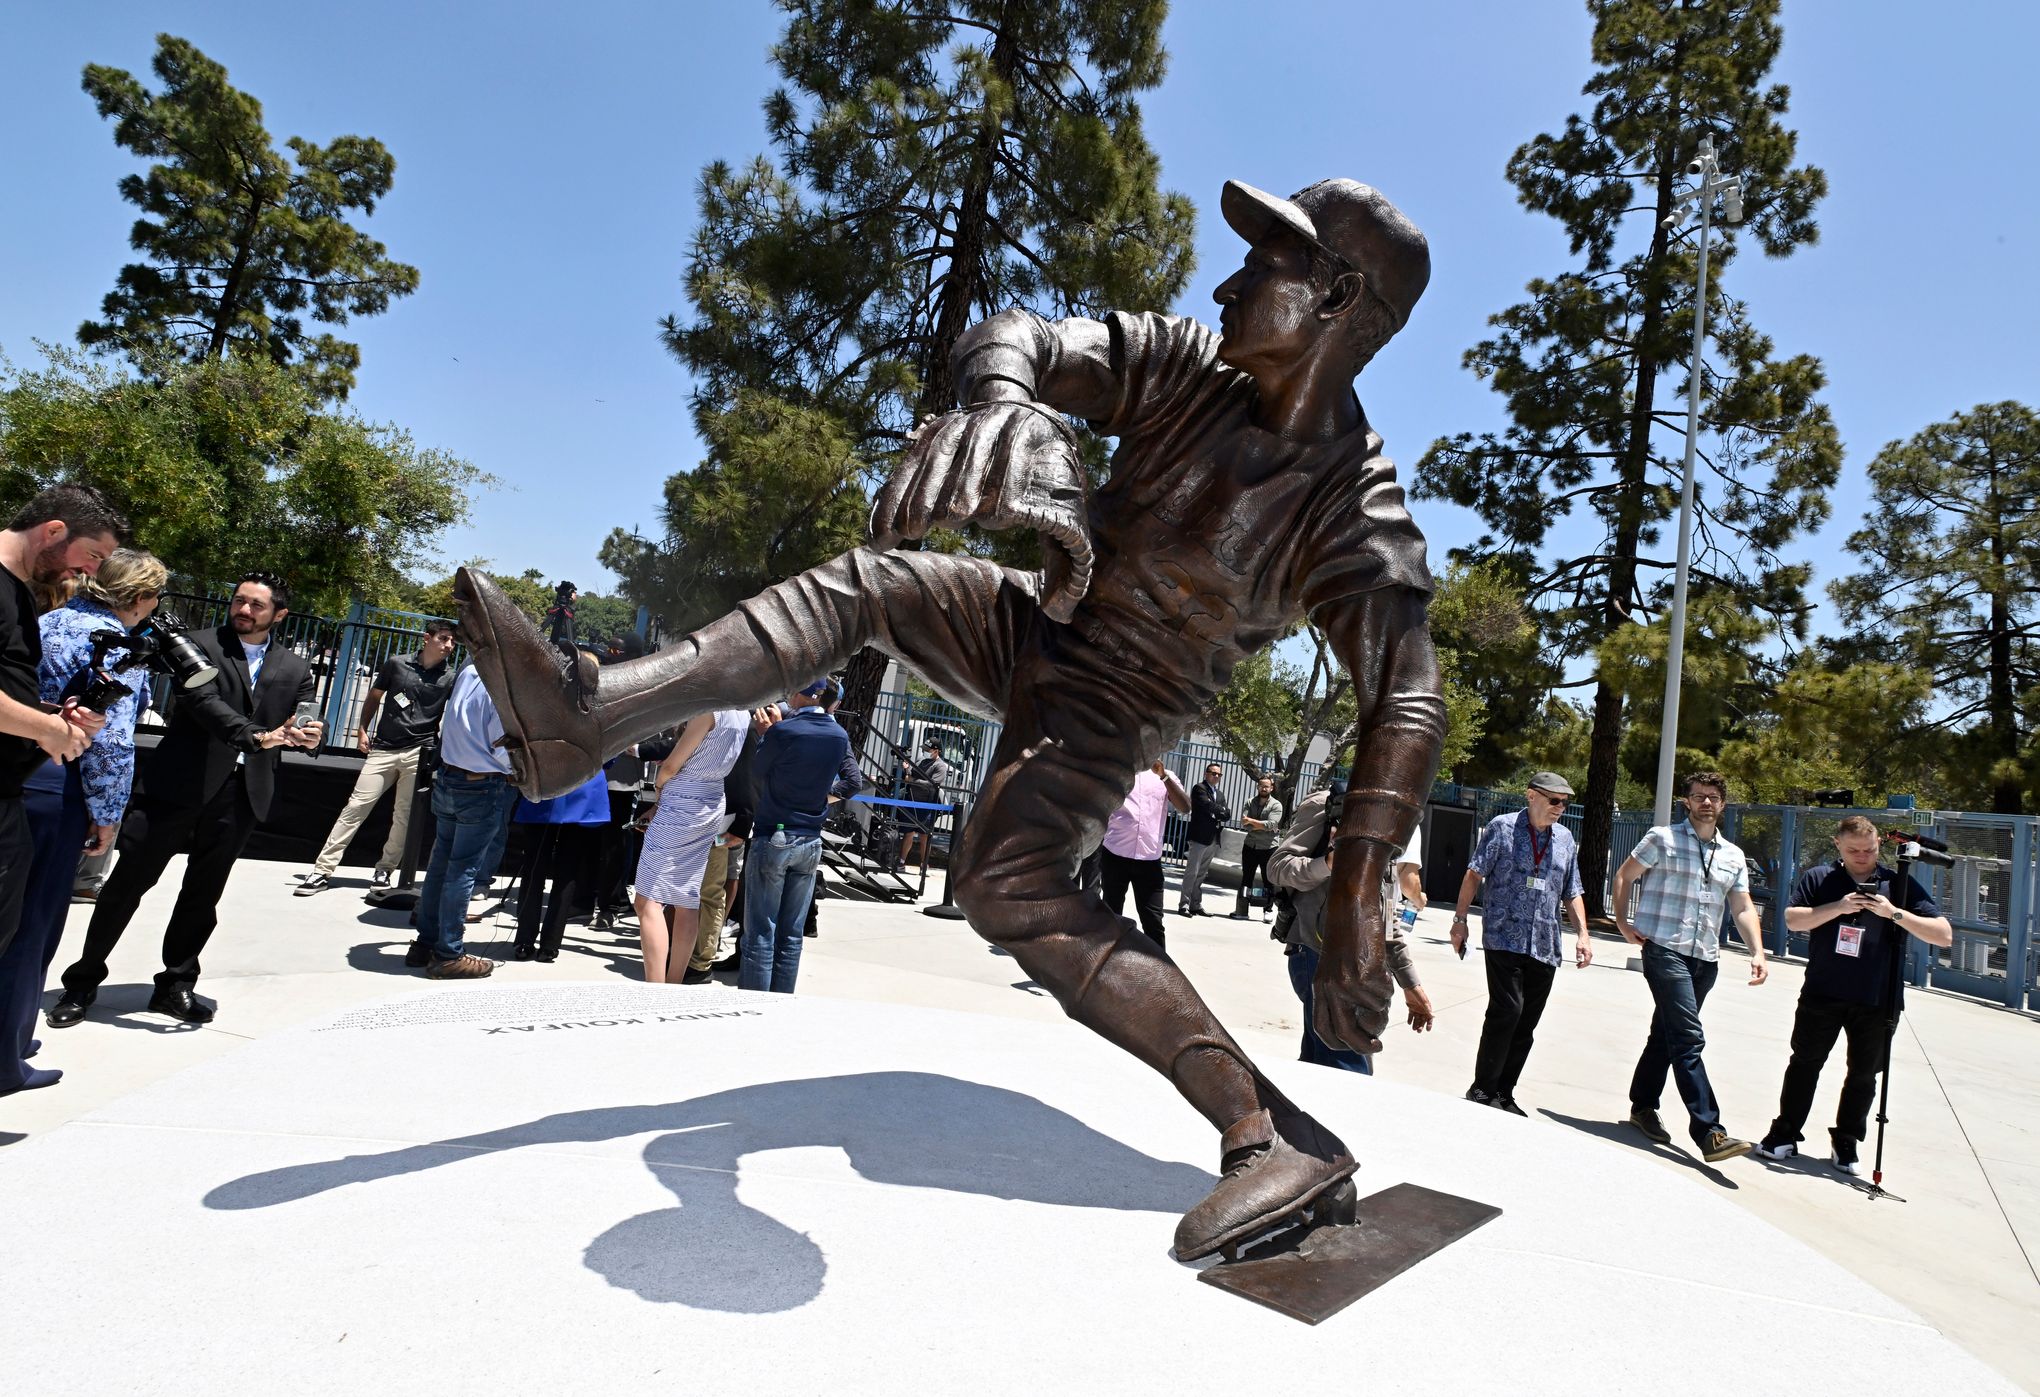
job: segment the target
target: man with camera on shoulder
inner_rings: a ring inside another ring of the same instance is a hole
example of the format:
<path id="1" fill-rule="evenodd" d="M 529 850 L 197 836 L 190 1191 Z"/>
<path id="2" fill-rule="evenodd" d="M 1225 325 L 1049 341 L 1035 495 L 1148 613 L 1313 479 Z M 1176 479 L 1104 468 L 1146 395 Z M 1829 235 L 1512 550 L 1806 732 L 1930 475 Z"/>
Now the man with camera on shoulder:
<path id="1" fill-rule="evenodd" d="M 1803 872 L 1793 886 L 1784 916 L 1788 929 L 1808 937 L 1808 962 L 1791 1034 L 1791 1055 L 1781 1090 L 1779 1112 L 1756 1152 L 1777 1161 L 1795 1156 L 1823 1068 L 1839 1036 L 1847 1034 L 1846 1072 L 1831 1138 L 1830 1162 L 1844 1175 L 1858 1174 L 1858 1144 L 1865 1139 L 1878 1074 L 1885 1069 L 1891 1027 L 1903 1003 L 1903 987 L 1892 960 L 1903 956 L 1909 935 L 1931 946 L 1950 946 L 1954 929 L 1919 881 L 1879 862 L 1880 834 L 1870 818 L 1852 814 L 1841 821 L 1833 838 L 1838 858 Z"/>
<path id="2" fill-rule="evenodd" d="M 95 489 L 63 484 L 40 492 L 18 511 L 0 538 L 0 955 L 15 941 L 35 845 L 23 800 L 25 781 L 51 758 L 66 762 L 80 755 L 104 724 L 104 716 L 73 701 L 54 708 L 43 705 L 40 688 L 41 639 L 32 584 L 54 584 L 96 572 L 129 528 L 127 522 Z"/>
<path id="3" fill-rule="evenodd" d="M 228 625 L 189 637 L 218 673 L 213 681 L 179 689 L 162 742 L 141 762 L 142 788 L 120 857 L 97 900 L 81 956 L 62 974 L 63 993 L 45 1017 L 53 1029 L 83 1020 L 108 972 L 107 961 L 143 897 L 158 882 L 174 854 L 189 852 L 182 885 L 163 937 L 163 965 L 147 1008 L 196 1025 L 213 1019 L 214 1008 L 193 997 L 200 956 L 217 923 L 217 904 L 236 859 L 273 803 L 282 747 L 318 748 L 324 730 L 310 710 L 316 682 L 309 665 L 277 638 L 273 629 L 289 612 L 289 589 L 274 573 L 254 571 L 238 580 L 230 601 Z"/>

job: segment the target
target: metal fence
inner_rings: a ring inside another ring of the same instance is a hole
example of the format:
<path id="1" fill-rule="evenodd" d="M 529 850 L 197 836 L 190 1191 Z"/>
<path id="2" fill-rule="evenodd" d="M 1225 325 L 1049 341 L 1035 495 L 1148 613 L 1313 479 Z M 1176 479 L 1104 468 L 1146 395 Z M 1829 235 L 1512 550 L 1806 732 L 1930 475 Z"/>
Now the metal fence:
<path id="1" fill-rule="evenodd" d="M 354 750 L 359 733 L 358 720 L 364 698 L 385 660 L 417 651 L 429 615 L 369 606 L 356 601 L 344 618 L 336 619 L 292 611 L 272 631 L 272 643 L 280 643 L 304 658 L 315 676 L 315 694 L 325 726 L 324 750 Z M 228 598 L 185 592 L 164 592 L 161 610 L 190 630 L 213 630 L 228 621 Z M 170 692 L 166 676 L 152 676 L 151 708 L 160 718 L 167 706 Z M 457 669 L 465 662 L 465 650 L 457 650 L 449 662 Z"/>
<path id="2" fill-rule="evenodd" d="M 1955 927 L 1954 944 L 1946 949 L 1909 945 L 1908 978 L 2015 1007 L 2040 1008 L 2040 818 L 1979 813 L 1745 805 L 1727 809 L 1722 829 L 1749 857 L 1753 897 L 1762 909 L 1767 947 L 1775 955 L 1805 955 L 1805 938 L 1788 932 L 1782 912 L 1797 874 L 1834 856 L 1830 839 L 1842 818 L 1861 813 L 1886 830 L 1901 825 L 1946 841 L 1957 862 L 1951 870 L 1916 866 L 1914 872 Z M 275 630 L 279 640 L 307 660 L 314 672 L 328 750 L 352 750 L 363 699 L 385 660 L 416 650 L 430 616 L 355 603 L 341 620 L 291 612 Z M 944 795 L 967 805 L 986 777 L 1003 726 L 937 698 L 892 691 L 875 703 L 860 754 L 883 794 L 900 794 L 899 768 L 933 735 L 957 771 Z M 1212 764 L 1222 768 L 1220 787 L 1236 813 L 1253 794 L 1264 766 L 1241 763 L 1228 749 L 1185 739 L 1163 760 L 1189 786 Z M 1440 783 L 1431 794 L 1433 802 L 1471 807 L 1477 824 L 1524 807 L 1523 793 L 1461 788 Z M 162 609 L 190 629 L 218 627 L 227 620 L 226 598 L 166 591 Z M 1651 825 L 1649 812 L 1616 812 L 1602 887 Z M 1188 819 L 1172 810 L 1165 832 L 1165 858 L 1181 859 Z M 1305 762 L 1298 790 L 1312 792 L 1327 773 L 1320 763 Z M 169 693 L 159 675 L 150 704 L 160 715 Z M 1575 806 L 1561 818 L 1577 838 L 1584 814 Z"/>

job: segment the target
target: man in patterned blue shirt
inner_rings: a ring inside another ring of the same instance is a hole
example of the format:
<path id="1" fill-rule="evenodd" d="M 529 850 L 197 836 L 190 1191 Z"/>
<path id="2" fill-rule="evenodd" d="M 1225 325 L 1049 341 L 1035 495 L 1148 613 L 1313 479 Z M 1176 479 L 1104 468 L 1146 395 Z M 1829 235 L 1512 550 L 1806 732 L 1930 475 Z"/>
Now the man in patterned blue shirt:
<path id="1" fill-rule="evenodd" d="M 1680 823 L 1651 828 L 1618 870 L 1613 883 L 1613 911 L 1618 929 L 1628 942 L 1642 946 L 1643 971 L 1655 1003 L 1650 1031 L 1632 1079 L 1630 1123 L 1657 1145 L 1670 1142 L 1657 1110 L 1669 1072 L 1689 1112 L 1691 1135 L 1709 1163 L 1749 1153 L 1751 1144 L 1727 1135 L 1702 1060 L 1704 1041 L 1699 1012 L 1718 974 L 1719 934 L 1724 908 L 1731 913 L 1752 957 L 1750 985 L 1761 985 L 1768 975 L 1758 916 L 1749 896 L 1747 862 L 1741 849 L 1720 836 L 1718 825 L 1726 803 L 1727 780 L 1717 772 L 1700 772 L 1687 777 L 1685 795 L 1689 817 Z M 1637 891 L 1634 921 L 1629 916 L 1632 887 Z"/>
<path id="2" fill-rule="evenodd" d="M 1563 954 L 1559 912 L 1562 902 L 1576 930 L 1575 963 L 1585 968 L 1592 959 L 1575 838 L 1558 820 L 1575 792 L 1563 776 L 1545 770 L 1530 777 L 1525 810 L 1495 817 L 1485 828 L 1461 885 L 1451 931 L 1453 947 L 1463 958 L 1468 935 L 1467 909 L 1484 880 L 1482 946 L 1490 999 L 1476 1058 L 1474 1081 L 1465 1098 L 1524 1116 L 1513 1096 Z"/>

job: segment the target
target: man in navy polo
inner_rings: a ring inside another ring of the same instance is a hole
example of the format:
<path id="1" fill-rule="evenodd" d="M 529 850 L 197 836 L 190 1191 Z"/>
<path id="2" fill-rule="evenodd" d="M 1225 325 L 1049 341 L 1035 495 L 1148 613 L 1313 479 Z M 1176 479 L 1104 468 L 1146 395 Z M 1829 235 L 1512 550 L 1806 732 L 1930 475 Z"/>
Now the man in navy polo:
<path id="1" fill-rule="evenodd" d="M 1903 987 L 1892 961 L 1904 954 L 1907 934 L 1931 946 L 1950 946 L 1954 930 L 1924 887 L 1909 875 L 1901 886 L 1895 869 L 1878 862 L 1879 831 L 1869 818 L 1855 814 L 1842 820 L 1833 839 L 1839 858 L 1802 872 L 1792 890 L 1784 918 L 1789 929 L 1808 936 L 1808 962 L 1791 1035 L 1791 1055 L 1781 1090 L 1779 1113 L 1756 1152 L 1774 1160 L 1795 1156 L 1813 1102 L 1821 1071 L 1839 1036 L 1847 1034 L 1846 1072 L 1831 1138 L 1830 1162 L 1845 1175 L 1858 1174 L 1858 1143 L 1864 1140 L 1878 1074 L 1885 1069 L 1891 1026 L 1903 1004 Z"/>
<path id="2" fill-rule="evenodd" d="M 745 876 L 745 916 L 739 982 L 742 989 L 793 993 L 802 950 L 803 932 L 821 858 L 821 831 L 829 803 L 856 795 L 863 785 L 844 730 L 827 711 L 841 696 L 835 685 L 823 680 L 789 697 L 788 715 L 765 732 L 753 759 L 754 823 Z"/>
<path id="3" fill-rule="evenodd" d="M 1592 962 L 1575 838 L 1558 820 L 1575 792 L 1563 776 L 1545 770 L 1530 777 L 1525 810 L 1495 817 L 1485 828 L 1460 888 L 1450 934 L 1454 948 L 1463 957 L 1468 937 L 1467 910 L 1484 880 L 1482 945 L 1490 997 L 1467 1099 L 1524 1116 L 1513 1096 L 1562 957 L 1561 904 L 1566 908 L 1576 929 L 1575 963 L 1583 968 Z"/>

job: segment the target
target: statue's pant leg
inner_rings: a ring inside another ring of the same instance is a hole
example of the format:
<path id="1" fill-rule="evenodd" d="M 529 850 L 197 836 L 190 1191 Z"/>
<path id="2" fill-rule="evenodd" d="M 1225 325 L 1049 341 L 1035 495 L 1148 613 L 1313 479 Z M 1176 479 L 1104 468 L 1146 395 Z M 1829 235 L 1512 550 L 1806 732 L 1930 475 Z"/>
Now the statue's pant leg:
<path id="1" fill-rule="evenodd" d="M 903 660 L 941 693 L 977 709 L 997 712 L 1014 662 L 1016 622 L 1034 607 L 1038 579 L 983 560 L 939 553 L 858 548 L 763 591 L 725 616 L 650 657 L 602 669 L 597 695 L 605 726 L 639 728 L 629 741 L 711 709 L 753 707 L 777 699 L 841 666 L 867 644 Z"/>
<path id="2" fill-rule="evenodd" d="M 1193 1107 L 1222 1131 L 1264 1107 L 1291 1107 L 1256 1070 L 1182 973 L 1133 923 L 1106 910 L 1098 891 L 1079 888 L 1077 864 L 1099 842 L 1105 822 L 1130 790 L 1134 773 L 1166 744 L 1133 704 L 1095 701 L 1079 692 L 1043 693 L 1039 685 L 1015 695 L 990 776 L 972 810 L 953 872 L 955 899 L 979 934 L 1007 951 L 1075 1019 L 1169 1077 Z"/>
<path id="3" fill-rule="evenodd" d="M 571 790 L 630 744 L 709 710 L 757 706 L 783 696 L 843 663 L 863 645 L 872 644 L 902 660 L 953 700 L 988 713 L 998 712 L 1013 663 L 1015 640 L 1034 615 L 1039 578 L 967 556 L 856 549 L 755 596 L 729 614 L 652 656 L 600 668 L 582 658 L 563 671 L 561 658 L 497 587 L 464 568 L 455 580 L 463 635 L 504 723 L 504 742 L 521 788 L 536 798 Z"/>

